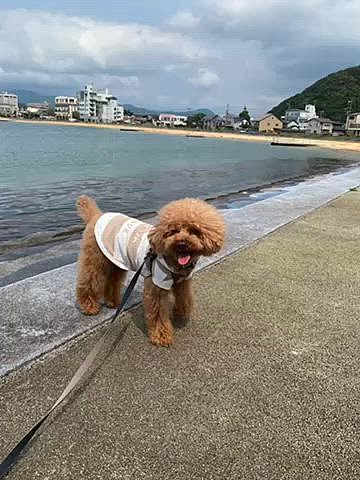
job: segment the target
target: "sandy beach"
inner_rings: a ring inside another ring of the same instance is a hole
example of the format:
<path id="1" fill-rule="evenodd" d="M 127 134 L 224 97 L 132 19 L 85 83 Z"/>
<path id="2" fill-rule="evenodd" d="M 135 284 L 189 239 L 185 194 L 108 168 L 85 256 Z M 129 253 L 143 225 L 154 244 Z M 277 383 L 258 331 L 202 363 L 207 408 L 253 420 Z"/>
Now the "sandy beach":
<path id="1" fill-rule="evenodd" d="M 76 122 L 72 123 L 63 121 L 24 120 L 23 120 L 11 120 L 12 122 L 21 123 L 75 127 L 91 128 L 110 129 L 124 131 L 131 131 L 149 134 L 188 136 L 203 138 L 211 138 L 231 140 L 269 143 L 274 141 L 278 143 L 282 141 L 294 145 L 307 143 L 306 145 L 337 150 L 360 151 L 360 142 L 339 140 L 329 140 L 309 138 L 283 137 L 276 135 L 254 135 L 241 133 L 221 132 L 215 132 L 164 128 L 136 126 L 126 125 L 100 124 Z"/>

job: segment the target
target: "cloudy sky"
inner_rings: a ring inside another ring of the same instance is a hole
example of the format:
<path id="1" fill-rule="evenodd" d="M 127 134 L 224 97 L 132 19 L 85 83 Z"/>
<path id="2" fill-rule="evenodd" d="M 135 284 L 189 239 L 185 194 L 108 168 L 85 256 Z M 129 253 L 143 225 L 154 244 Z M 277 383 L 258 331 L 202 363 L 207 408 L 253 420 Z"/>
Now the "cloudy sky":
<path id="1" fill-rule="evenodd" d="M 284 98 L 301 90 L 320 77 L 333 71 L 359 64 L 360 30 L 358 26 L 360 15 L 360 0 L 302 0 L 300 2 L 273 0 L 0 0 L 0 89 L 23 88 L 51 94 L 72 94 L 86 82 L 92 82 L 99 87 L 108 86 L 118 97 L 121 102 L 162 109 L 171 108 L 208 107 L 223 113 L 228 102 L 231 111 L 238 112 L 245 104 L 256 118 Z"/>

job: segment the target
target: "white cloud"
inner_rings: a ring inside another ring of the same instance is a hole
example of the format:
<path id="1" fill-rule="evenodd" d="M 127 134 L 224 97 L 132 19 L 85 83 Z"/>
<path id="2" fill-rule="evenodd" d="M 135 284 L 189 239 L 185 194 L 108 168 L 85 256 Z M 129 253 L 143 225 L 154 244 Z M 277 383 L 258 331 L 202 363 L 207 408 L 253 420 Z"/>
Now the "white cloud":
<path id="1" fill-rule="evenodd" d="M 170 73 L 182 71 L 187 69 L 191 66 L 188 64 L 169 64 L 164 66 L 164 71 L 168 73 Z"/>
<path id="2" fill-rule="evenodd" d="M 214 72 L 206 68 L 200 68 L 195 76 L 189 78 L 189 82 L 195 86 L 198 87 L 206 88 L 210 88 L 216 86 L 220 81 L 220 79 L 218 75 Z"/>
<path id="3" fill-rule="evenodd" d="M 93 80 L 92 75 L 88 74 L 48 73 L 31 70 L 7 71 L 0 67 L 0 84 L 15 84 L 17 83 L 22 85 L 29 84 L 35 84 L 39 86 L 50 87 L 67 87 L 70 85 L 76 89 Z M 96 74 L 96 80 L 100 86 L 119 87 L 123 87 L 127 89 L 134 89 L 139 87 L 140 82 L 137 76 L 123 76 L 104 74 Z"/>
<path id="4" fill-rule="evenodd" d="M 202 27 L 213 31 L 217 30 L 231 34 L 237 33 L 237 37 L 243 40 L 254 39 L 272 45 L 286 46 L 289 41 L 300 45 L 304 44 L 311 45 L 314 40 L 316 45 L 320 42 L 342 43 L 347 42 L 358 42 L 360 38 L 360 31 L 358 27 L 358 19 L 360 15 L 360 2 L 356 0 L 303 0 L 299 2 L 292 2 L 285 0 L 225 0 L 206 0 L 207 7 L 204 11 L 201 20 Z"/>
<path id="5" fill-rule="evenodd" d="M 198 25 L 200 21 L 199 17 L 194 16 L 191 12 L 187 11 L 179 11 L 172 17 L 167 22 L 170 26 L 180 30 L 191 30 L 198 26 Z"/>
<path id="6" fill-rule="evenodd" d="M 55 76 L 97 74 L 105 73 L 123 78 L 135 78 L 141 72 L 155 71 L 169 63 L 185 61 L 196 64 L 198 60 L 207 56 L 207 50 L 193 40 L 175 32 L 166 32 L 154 27 L 135 24 L 115 24 L 95 21 L 88 19 L 44 12 L 21 10 L 1 11 L 0 46 L 0 64 L 5 75 L 11 75 L 21 72 L 33 72 L 35 76 L 43 74 Z"/>

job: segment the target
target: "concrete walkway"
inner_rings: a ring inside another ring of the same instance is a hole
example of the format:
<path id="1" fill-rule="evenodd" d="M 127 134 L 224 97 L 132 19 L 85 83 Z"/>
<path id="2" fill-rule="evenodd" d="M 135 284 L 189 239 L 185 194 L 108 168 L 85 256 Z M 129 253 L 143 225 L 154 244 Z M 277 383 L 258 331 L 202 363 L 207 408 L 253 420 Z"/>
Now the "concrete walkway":
<path id="1" fill-rule="evenodd" d="M 360 474 L 360 398 L 359 393 L 360 333 L 359 322 L 360 300 L 360 193 L 353 192 L 279 230 L 239 253 L 197 275 L 195 282 L 197 305 L 193 321 L 185 328 L 176 332 L 176 343 L 172 349 L 157 349 L 149 345 L 143 331 L 143 317 L 141 308 L 125 315 L 113 329 L 113 335 L 90 378 L 46 428 L 8 478 L 21 480 L 104 479 L 164 480 L 173 479 L 267 479 L 272 480 L 307 479 L 357 479 Z M 0 381 L 0 456 L 4 454 L 51 405 L 100 334 L 99 331 L 48 355 L 28 368 L 22 368 Z"/>
<path id="2" fill-rule="evenodd" d="M 72 339 L 106 322 L 111 317 L 111 311 L 105 309 L 95 317 L 85 317 L 75 307 L 75 293 L 76 264 L 71 264 L 12 283 L 0 289 L 0 376 L 5 375 L 22 365 Z M 227 210 L 224 214 L 227 225 L 227 240 L 225 248 L 216 256 L 202 259 L 197 268 L 201 269 L 249 245 L 282 226 L 331 201 L 360 184 L 360 166 L 311 179 L 288 188 L 273 192 L 274 196 L 239 209 Z M 142 294 L 141 281 L 132 299 L 135 303 L 140 301 Z"/>

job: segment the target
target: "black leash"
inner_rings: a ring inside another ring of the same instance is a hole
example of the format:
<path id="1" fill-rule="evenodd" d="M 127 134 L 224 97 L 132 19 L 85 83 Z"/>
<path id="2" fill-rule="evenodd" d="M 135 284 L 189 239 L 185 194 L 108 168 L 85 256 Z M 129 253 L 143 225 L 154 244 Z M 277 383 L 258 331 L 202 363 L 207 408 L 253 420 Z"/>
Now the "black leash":
<path id="1" fill-rule="evenodd" d="M 17 463 L 20 458 L 22 453 L 41 426 L 50 415 L 63 401 L 80 381 L 94 360 L 110 330 L 113 323 L 118 316 L 123 310 L 129 298 L 132 293 L 143 268 L 147 261 L 153 262 L 151 261 L 156 257 L 151 250 L 145 258 L 142 264 L 134 275 L 125 291 L 120 304 L 116 311 L 111 318 L 109 327 L 87 356 L 61 394 L 53 405 L 48 411 L 31 429 L 17 444 L 0 464 L 0 479 L 4 478 L 13 466 Z"/>

